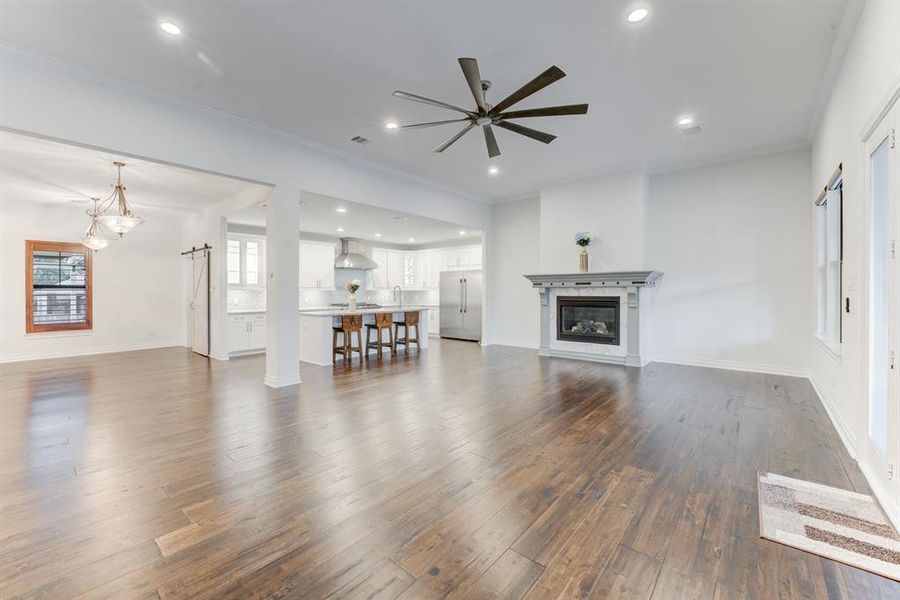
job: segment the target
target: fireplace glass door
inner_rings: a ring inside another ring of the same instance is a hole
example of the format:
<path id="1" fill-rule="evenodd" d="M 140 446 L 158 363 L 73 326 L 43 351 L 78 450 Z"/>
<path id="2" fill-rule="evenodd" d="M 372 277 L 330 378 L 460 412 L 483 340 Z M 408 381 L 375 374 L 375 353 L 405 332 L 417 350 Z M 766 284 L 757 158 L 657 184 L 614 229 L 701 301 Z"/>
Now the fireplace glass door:
<path id="1" fill-rule="evenodd" d="M 571 297 L 557 296 L 557 339 L 561 340 L 614 345 L 619 345 L 620 317 L 619 297 L 595 297 L 577 296 Z"/>

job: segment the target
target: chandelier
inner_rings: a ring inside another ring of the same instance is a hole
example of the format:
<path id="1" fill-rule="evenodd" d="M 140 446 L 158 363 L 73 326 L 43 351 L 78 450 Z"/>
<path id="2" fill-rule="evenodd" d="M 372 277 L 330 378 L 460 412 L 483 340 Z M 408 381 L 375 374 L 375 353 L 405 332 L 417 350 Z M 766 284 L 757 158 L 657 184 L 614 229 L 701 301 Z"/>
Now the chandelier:
<path id="1" fill-rule="evenodd" d="M 106 247 L 111 239 L 118 239 L 135 227 L 143 223 L 143 219 L 135 215 L 128 204 L 124 193 L 126 188 L 122 183 L 122 168 L 126 166 L 123 162 L 116 161 L 112 164 L 117 168 L 117 181 L 110 195 L 104 199 L 92 198 L 93 208 L 85 212 L 92 219 L 81 241 L 83 245 L 93 250 L 98 250 Z"/>

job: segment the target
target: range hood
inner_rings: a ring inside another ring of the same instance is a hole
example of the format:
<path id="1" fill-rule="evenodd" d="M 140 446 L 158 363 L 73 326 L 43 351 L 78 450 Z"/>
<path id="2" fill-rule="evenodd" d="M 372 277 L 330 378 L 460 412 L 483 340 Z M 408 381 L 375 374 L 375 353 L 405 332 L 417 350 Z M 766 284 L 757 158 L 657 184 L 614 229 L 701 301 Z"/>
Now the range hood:
<path id="1" fill-rule="evenodd" d="M 360 240 L 356 238 L 341 238 L 341 252 L 335 260 L 334 265 L 336 269 L 359 269 L 372 270 L 378 268 L 378 264 L 374 261 L 360 252 Z"/>

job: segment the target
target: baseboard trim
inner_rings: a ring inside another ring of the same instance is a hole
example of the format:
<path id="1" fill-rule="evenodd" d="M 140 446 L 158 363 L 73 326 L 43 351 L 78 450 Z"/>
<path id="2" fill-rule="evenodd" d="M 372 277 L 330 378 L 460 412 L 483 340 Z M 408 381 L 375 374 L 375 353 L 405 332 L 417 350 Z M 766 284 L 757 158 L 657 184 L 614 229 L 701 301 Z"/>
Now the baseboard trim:
<path id="1" fill-rule="evenodd" d="M 814 391 L 825 409 L 841 440 L 853 460 L 859 463 L 856 451 L 856 441 L 855 436 L 849 428 L 838 412 L 830 395 L 826 392 L 824 387 L 811 374 L 808 378 Z"/>
<path id="2" fill-rule="evenodd" d="M 900 510 L 891 497 L 890 492 L 882 487 L 869 464 L 859 459 L 856 449 L 856 439 L 837 410 L 830 395 L 826 393 L 825 389 L 811 374 L 809 379 L 814 391 L 824 407 L 844 446 L 851 457 L 856 463 L 886 515 L 896 529 L 900 530 Z"/>
<path id="3" fill-rule="evenodd" d="M 564 358 L 580 360 L 584 361 L 621 365 L 626 365 L 626 357 L 622 356 L 605 355 L 599 354 L 595 355 L 593 354 L 554 349 L 550 348 L 549 356 L 559 358 Z"/>
<path id="4" fill-rule="evenodd" d="M 264 383 L 267 387 L 276 388 L 280 388 L 300 384 L 301 382 L 299 371 L 296 373 L 277 377 L 271 376 L 267 374 L 264 378 Z"/>
<path id="5" fill-rule="evenodd" d="M 650 357 L 650 362 L 654 362 L 674 364 L 749 372 L 805 378 L 809 378 L 809 369 L 805 367 L 796 367 L 762 363 L 754 363 L 737 361 L 710 359 L 664 354 L 657 354 Z"/>
<path id="6" fill-rule="evenodd" d="M 160 342 L 125 344 L 62 350 L 52 351 L 33 352 L 0 356 L 0 363 L 10 363 L 37 360 L 54 359 L 115 353 L 175 347 L 184 347 L 182 340 L 172 342 Z"/>
<path id="7" fill-rule="evenodd" d="M 897 530 L 900 531 L 900 509 L 894 503 L 890 497 L 889 490 L 884 489 L 880 484 L 868 464 L 862 461 L 856 461 L 860 469 L 868 483 L 885 514 Z"/>

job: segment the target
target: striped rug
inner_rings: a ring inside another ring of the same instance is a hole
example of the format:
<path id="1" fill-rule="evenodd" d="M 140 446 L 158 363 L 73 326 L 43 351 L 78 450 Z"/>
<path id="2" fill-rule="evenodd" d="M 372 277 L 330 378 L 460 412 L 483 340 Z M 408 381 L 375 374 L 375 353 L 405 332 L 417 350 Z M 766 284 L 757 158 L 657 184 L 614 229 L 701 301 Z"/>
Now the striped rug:
<path id="1" fill-rule="evenodd" d="M 769 473 L 760 473 L 758 478 L 760 529 L 762 537 L 900 581 L 900 537 L 871 496 Z"/>

